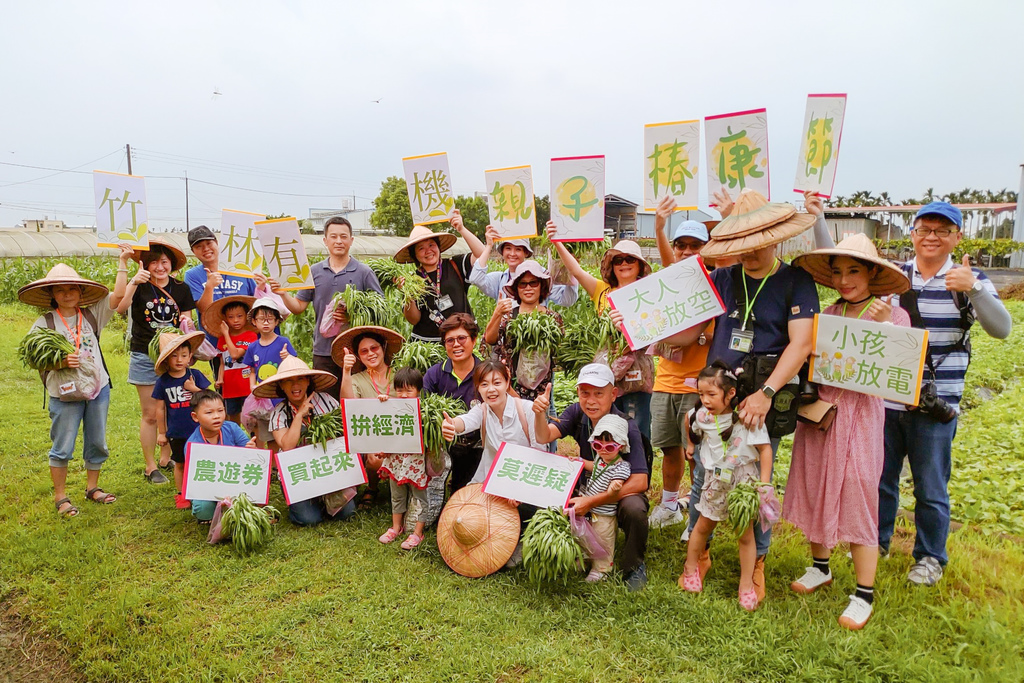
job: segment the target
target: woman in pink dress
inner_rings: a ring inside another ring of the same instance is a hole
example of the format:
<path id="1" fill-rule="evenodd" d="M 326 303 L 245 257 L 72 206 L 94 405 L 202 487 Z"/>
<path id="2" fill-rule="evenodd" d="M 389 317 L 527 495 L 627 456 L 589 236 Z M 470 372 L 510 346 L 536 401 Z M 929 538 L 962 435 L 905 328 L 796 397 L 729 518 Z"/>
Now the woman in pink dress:
<path id="1" fill-rule="evenodd" d="M 878 557 L 878 487 L 884 460 L 884 406 L 881 398 L 821 384 L 820 399 L 837 405 L 834 420 L 826 432 L 813 424 L 799 423 L 795 434 L 792 460 L 783 505 L 783 517 L 803 531 L 810 543 L 813 564 L 790 588 L 805 595 L 833 582 L 828 560 L 832 550 L 839 542 L 849 542 L 858 586 L 838 623 L 853 631 L 864 627 L 873 612 L 873 587 Z M 908 290 L 910 282 L 900 269 L 881 258 L 869 238 L 860 234 L 849 237 L 834 248 L 817 250 L 794 260 L 793 265 L 809 271 L 818 283 L 836 289 L 842 297 L 822 313 L 910 327 L 909 315 L 901 308 L 891 306 L 892 295 Z M 831 363 L 815 357 L 816 371 L 847 377 L 844 363 Z"/>

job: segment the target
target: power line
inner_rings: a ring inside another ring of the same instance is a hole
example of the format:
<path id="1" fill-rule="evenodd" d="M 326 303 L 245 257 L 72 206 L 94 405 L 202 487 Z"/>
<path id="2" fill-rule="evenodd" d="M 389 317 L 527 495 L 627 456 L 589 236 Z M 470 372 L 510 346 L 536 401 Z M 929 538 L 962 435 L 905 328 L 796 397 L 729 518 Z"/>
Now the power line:
<path id="1" fill-rule="evenodd" d="M 7 162 L 1 162 L 3 165 L 44 170 L 57 171 L 48 175 L 33 179 L 0 185 L 0 187 L 7 187 L 35 182 L 59 175 L 65 173 L 91 173 L 84 171 L 77 171 L 82 167 L 94 164 L 114 154 L 118 154 L 122 150 L 118 149 L 113 152 L 104 155 L 97 159 L 81 164 L 70 169 L 59 169 L 18 164 Z"/>

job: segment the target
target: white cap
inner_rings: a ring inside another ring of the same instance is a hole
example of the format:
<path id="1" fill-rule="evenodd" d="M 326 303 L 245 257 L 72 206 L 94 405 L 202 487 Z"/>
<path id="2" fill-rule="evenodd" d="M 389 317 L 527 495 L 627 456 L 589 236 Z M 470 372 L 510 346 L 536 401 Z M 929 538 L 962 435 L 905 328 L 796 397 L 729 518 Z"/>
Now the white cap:
<path id="1" fill-rule="evenodd" d="M 591 431 L 592 439 L 602 434 L 607 433 L 611 436 L 614 442 L 622 446 L 620 452 L 625 453 L 629 453 L 628 424 L 627 420 L 619 416 L 609 413 L 600 419 Z"/>
<path id="2" fill-rule="evenodd" d="M 500 243 L 499 248 L 499 253 L 503 253 L 504 246 L 508 245 L 519 246 L 524 248 L 529 256 L 533 256 L 534 252 L 530 244 L 529 239 L 521 238 L 516 239 L 507 240 Z"/>
<path id="3" fill-rule="evenodd" d="M 254 312 L 260 308 L 266 308 L 275 311 L 280 319 L 283 317 L 279 306 L 274 299 L 267 297 L 262 297 L 255 300 L 248 314 L 250 318 L 254 317 Z"/>
<path id="4" fill-rule="evenodd" d="M 583 367 L 578 376 L 577 385 L 585 384 L 596 387 L 602 387 L 610 385 L 614 385 L 615 381 L 611 368 L 607 365 L 599 363 L 592 363 Z"/>

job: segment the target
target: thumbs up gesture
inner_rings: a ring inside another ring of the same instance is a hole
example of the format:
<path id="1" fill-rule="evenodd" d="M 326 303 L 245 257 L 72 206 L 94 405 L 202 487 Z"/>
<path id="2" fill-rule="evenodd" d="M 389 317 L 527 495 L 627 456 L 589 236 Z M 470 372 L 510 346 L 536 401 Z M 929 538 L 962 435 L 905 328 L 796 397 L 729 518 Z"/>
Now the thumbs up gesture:
<path id="1" fill-rule="evenodd" d="M 455 421 L 445 412 L 443 415 L 443 419 L 441 427 L 442 436 L 447 441 L 453 441 L 456 436 L 456 428 Z"/>
<path id="2" fill-rule="evenodd" d="M 535 398 L 533 402 L 532 409 L 535 414 L 540 415 L 546 414 L 550 405 L 553 389 L 553 382 L 549 383 L 548 390 Z"/>
<path id="3" fill-rule="evenodd" d="M 966 292 L 971 290 L 977 280 L 970 265 L 970 258 L 969 254 L 965 253 L 962 258 L 962 263 L 950 269 L 946 274 L 945 278 L 946 290 L 951 291 Z"/>
<path id="4" fill-rule="evenodd" d="M 869 305 L 866 316 L 874 321 L 883 323 L 890 322 L 893 308 L 891 304 L 893 295 L 890 295 L 885 297 L 877 298 Z"/>

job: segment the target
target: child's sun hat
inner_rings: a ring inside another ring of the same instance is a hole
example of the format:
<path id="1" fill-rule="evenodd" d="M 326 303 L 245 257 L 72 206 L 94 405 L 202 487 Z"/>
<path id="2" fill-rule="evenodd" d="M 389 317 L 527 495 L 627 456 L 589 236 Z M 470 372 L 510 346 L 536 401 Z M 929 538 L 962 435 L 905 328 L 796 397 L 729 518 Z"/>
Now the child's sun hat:
<path id="1" fill-rule="evenodd" d="M 160 334 L 159 341 L 160 354 L 155 363 L 155 370 L 158 375 L 163 374 L 167 372 L 166 361 L 173 352 L 184 344 L 189 344 L 193 355 L 205 339 L 205 333 L 198 331 L 186 334 L 176 334 L 167 332 Z"/>

